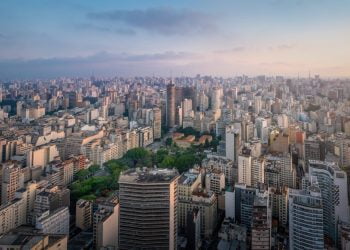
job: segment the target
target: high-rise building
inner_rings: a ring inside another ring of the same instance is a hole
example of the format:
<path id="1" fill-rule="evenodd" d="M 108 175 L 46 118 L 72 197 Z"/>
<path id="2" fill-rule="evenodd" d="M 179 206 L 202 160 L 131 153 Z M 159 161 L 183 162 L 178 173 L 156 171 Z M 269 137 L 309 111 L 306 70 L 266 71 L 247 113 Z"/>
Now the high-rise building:
<path id="1" fill-rule="evenodd" d="M 252 168 L 251 170 L 252 164 L 252 158 L 250 154 L 250 149 L 244 148 L 243 147 L 241 155 L 240 153 L 238 157 L 238 183 L 246 184 L 247 186 L 251 186 L 252 184 Z"/>
<path id="2" fill-rule="evenodd" d="M 211 108 L 214 110 L 220 109 L 221 108 L 222 100 L 222 89 L 217 87 L 215 87 L 212 89 L 211 96 Z"/>
<path id="3" fill-rule="evenodd" d="M 1 191 L 1 204 L 4 205 L 11 201 L 15 199 L 15 194 L 18 189 L 22 186 L 20 178 L 21 175 L 20 168 L 13 163 L 9 162 L 10 163 L 3 164 L 2 169 Z M 22 181 L 23 183 L 23 178 Z"/>
<path id="4" fill-rule="evenodd" d="M 348 197 L 348 189 L 347 176 L 345 172 L 339 168 L 339 166 L 335 163 L 313 160 L 309 160 L 309 173 L 310 183 L 312 183 L 311 178 L 316 178 L 322 195 L 324 231 L 325 235 L 332 239 L 334 243 L 337 242 L 337 229 L 338 223 L 342 222 L 349 223 L 350 221 Z"/>
<path id="5" fill-rule="evenodd" d="M 237 162 L 238 158 L 238 152 L 240 145 L 240 135 L 238 130 L 233 127 L 235 126 L 227 126 L 226 129 L 226 137 L 225 135 L 226 141 L 226 157 L 234 162 Z"/>
<path id="6" fill-rule="evenodd" d="M 324 249 L 323 210 L 321 194 L 320 188 L 316 185 L 312 185 L 306 190 L 289 189 L 289 249 L 306 249 L 304 250 L 313 249 Z"/>
<path id="7" fill-rule="evenodd" d="M 120 191 L 120 249 L 142 248 L 165 249 L 177 249 L 177 193 L 178 171 L 169 169 L 145 169 L 131 169 L 122 173 L 119 179 Z"/>
<path id="8" fill-rule="evenodd" d="M 166 111 L 167 109 L 166 116 L 166 121 L 167 127 L 171 128 L 175 126 L 176 108 L 175 102 L 176 96 L 175 85 L 171 83 L 167 85 L 167 96 Z"/>
<path id="9" fill-rule="evenodd" d="M 190 99 L 184 99 L 182 102 L 182 112 L 183 112 L 182 116 L 183 118 L 188 117 L 194 116 L 193 115 L 192 100 Z"/>
<path id="10" fill-rule="evenodd" d="M 92 202 L 87 200 L 85 200 L 81 199 L 77 201 L 76 206 L 76 227 L 80 228 L 82 230 L 86 230 L 92 227 Z"/>
<path id="11" fill-rule="evenodd" d="M 268 196 L 263 193 L 259 193 L 254 199 L 253 207 L 252 216 L 251 248 L 253 250 L 258 250 L 271 249 L 271 208 L 269 204 Z"/>
<path id="12" fill-rule="evenodd" d="M 323 139 L 319 137 L 315 136 L 313 136 L 308 138 L 304 141 L 305 157 L 306 162 L 308 162 L 308 160 L 317 160 L 324 161 L 325 159 L 325 143 Z"/>
<path id="13" fill-rule="evenodd" d="M 161 137 L 161 127 L 162 123 L 161 116 L 162 118 L 161 109 L 157 108 L 153 108 L 153 114 L 152 118 L 153 128 L 153 135 L 154 139 L 160 139 Z"/>

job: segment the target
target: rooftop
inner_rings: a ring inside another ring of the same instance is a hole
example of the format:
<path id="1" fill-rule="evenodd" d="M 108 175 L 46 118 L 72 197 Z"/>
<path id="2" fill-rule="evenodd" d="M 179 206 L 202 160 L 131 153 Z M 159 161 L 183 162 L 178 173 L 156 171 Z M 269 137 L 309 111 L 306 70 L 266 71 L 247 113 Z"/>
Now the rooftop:
<path id="1" fill-rule="evenodd" d="M 169 183 L 179 176 L 178 171 L 175 169 L 167 169 L 139 168 L 134 168 L 123 172 L 120 177 L 119 179 L 119 183 L 145 183 L 143 184 L 152 183 Z"/>

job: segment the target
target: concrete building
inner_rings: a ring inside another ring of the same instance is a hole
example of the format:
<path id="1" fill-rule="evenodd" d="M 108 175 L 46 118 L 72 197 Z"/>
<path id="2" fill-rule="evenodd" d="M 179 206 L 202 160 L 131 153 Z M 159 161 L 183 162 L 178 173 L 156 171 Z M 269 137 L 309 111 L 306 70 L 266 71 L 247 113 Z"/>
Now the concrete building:
<path id="1" fill-rule="evenodd" d="M 258 194 L 254 199 L 252 214 L 251 245 L 251 250 L 260 250 L 271 249 L 271 230 L 272 226 L 271 215 L 271 208 L 269 205 L 268 196 L 263 194 L 258 193 Z"/>
<path id="2" fill-rule="evenodd" d="M 321 194 L 321 189 L 316 185 L 308 187 L 308 190 L 303 190 L 289 189 L 289 245 L 290 249 L 324 249 L 323 210 Z"/>
<path id="3" fill-rule="evenodd" d="M 153 108 L 152 116 L 153 130 L 153 135 L 154 139 L 160 139 L 161 137 L 161 125 L 162 123 L 161 116 L 162 118 L 161 109 L 157 108 Z"/>
<path id="4" fill-rule="evenodd" d="M 33 250 L 66 250 L 67 248 L 68 236 L 66 235 L 39 234 L 36 233 L 20 232 L 18 233 L 11 233 L 4 235 L 0 238 L 0 249 L 9 249 L 18 250 L 22 249 Z"/>
<path id="5" fill-rule="evenodd" d="M 23 187 L 23 177 L 21 174 L 20 167 L 11 162 L 2 165 L 1 192 L 1 205 L 4 205 L 10 202 L 15 199 L 15 194 L 17 190 L 21 187 Z"/>
<path id="6" fill-rule="evenodd" d="M 226 186 L 227 185 L 233 185 L 235 180 L 235 177 L 237 177 L 237 168 L 234 168 L 234 162 L 230 160 L 225 157 L 223 157 L 215 155 L 207 155 L 207 158 L 202 161 L 202 167 L 207 170 L 211 171 L 215 170 L 224 173 Z"/>
<path id="7" fill-rule="evenodd" d="M 246 148 L 243 148 L 241 154 L 239 154 L 238 159 L 238 183 L 242 183 L 247 185 L 248 186 L 252 186 L 252 158 L 250 154 L 250 150 Z"/>
<path id="8" fill-rule="evenodd" d="M 120 249 L 139 248 L 176 249 L 177 245 L 177 190 L 178 174 L 176 170 L 164 169 L 131 169 L 122 173 L 119 179 L 120 191 Z"/>
<path id="9" fill-rule="evenodd" d="M 325 143 L 323 139 L 321 137 L 317 136 L 311 136 L 304 140 L 304 144 L 305 154 L 304 152 L 305 157 L 305 161 L 308 162 L 308 160 L 317 160 L 324 161 L 325 159 Z"/>
<path id="10" fill-rule="evenodd" d="M 167 127 L 171 128 L 175 126 L 176 107 L 175 102 L 176 96 L 175 85 L 171 83 L 167 85 L 167 92 L 166 113 L 166 123 Z"/>
<path id="11" fill-rule="evenodd" d="M 205 187 L 207 191 L 208 192 L 212 191 L 213 192 L 217 195 L 219 195 L 225 188 L 225 174 L 220 171 L 215 171 L 215 170 L 205 174 Z"/>
<path id="12" fill-rule="evenodd" d="M 350 223 L 349 213 L 348 192 L 348 187 L 347 176 L 345 172 L 339 168 L 339 166 L 335 163 L 313 160 L 309 160 L 309 173 L 310 183 L 312 183 L 312 178 L 316 177 L 321 191 L 322 197 L 323 210 L 324 232 L 334 243 L 337 242 L 337 224 L 341 222 Z"/>
<path id="13" fill-rule="evenodd" d="M 105 248 L 118 249 L 119 241 L 119 210 L 120 208 L 118 199 L 116 197 L 112 197 L 111 199 L 98 204 L 98 208 L 95 212 L 93 216 L 93 239 L 94 239 L 93 243 L 95 249 L 101 249 Z"/>
<path id="14" fill-rule="evenodd" d="M 84 231 L 92 227 L 92 202 L 87 200 L 79 199 L 76 204 L 76 219 L 75 223 L 76 227 L 77 227 Z"/>
<path id="15" fill-rule="evenodd" d="M 0 207 L 0 233 L 1 235 L 7 233 L 11 230 L 14 229 L 19 226 L 26 224 L 26 217 L 27 215 L 26 211 L 27 205 L 27 200 L 25 199 L 14 199 L 14 200 Z"/>
<path id="16" fill-rule="evenodd" d="M 187 221 L 188 212 L 193 210 L 194 208 L 198 208 L 200 212 L 201 220 L 201 238 L 210 238 L 215 229 L 217 222 L 217 209 L 218 203 L 217 198 L 214 192 L 210 191 L 206 191 L 202 186 L 202 175 L 198 173 L 192 172 L 194 173 L 189 172 L 181 175 L 178 188 L 179 192 L 178 215 L 179 227 L 180 231 L 184 231 L 186 229 L 188 220 Z"/>
<path id="17" fill-rule="evenodd" d="M 52 212 L 48 211 L 50 210 L 45 211 L 42 215 L 37 218 L 36 223 L 36 228 L 40 230 L 42 233 L 47 234 L 62 234 L 69 235 L 69 211 L 68 207 L 62 207 Z"/>
<path id="18" fill-rule="evenodd" d="M 226 157 L 234 162 L 237 162 L 238 158 L 238 152 L 240 145 L 240 135 L 238 130 L 233 127 L 235 126 L 227 126 L 226 129 L 226 136 L 225 134 L 226 142 Z"/>

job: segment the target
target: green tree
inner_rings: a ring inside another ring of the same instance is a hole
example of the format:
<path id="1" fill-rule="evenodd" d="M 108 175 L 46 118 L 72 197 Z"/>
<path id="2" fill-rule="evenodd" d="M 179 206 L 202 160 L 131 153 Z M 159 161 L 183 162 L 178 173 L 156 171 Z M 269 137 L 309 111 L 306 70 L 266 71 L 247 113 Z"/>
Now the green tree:
<path id="1" fill-rule="evenodd" d="M 91 174 L 89 170 L 87 169 L 84 169 L 80 170 L 76 173 L 75 178 L 80 181 L 82 181 L 88 178 Z"/>
<path id="2" fill-rule="evenodd" d="M 155 155 L 155 162 L 156 164 L 160 164 L 169 153 L 169 151 L 165 149 L 162 149 L 162 148 L 158 150 Z"/>
<path id="3" fill-rule="evenodd" d="M 93 174 L 95 174 L 100 168 L 100 166 L 96 164 L 92 165 L 87 169 Z"/>
<path id="4" fill-rule="evenodd" d="M 165 156 L 163 160 L 159 165 L 159 167 L 164 168 L 171 168 L 175 166 L 175 163 L 176 161 L 174 156 L 170 156 L 169 155 Z"/>
<path id="5" fill-rule="evenodd" d="M 165 145 L 169 147 L 172 146 L 173 142 L 173 139 L 170 137 L 166 139 L 165 144 Z"/>
<path id="6" fill-rule="evenodd" d="M 122 160 L 129 166 L 132 167 L 143 167 L 141 166 L 151 167 L 152 165 L 152 156 L 150 151 L 144 148 L 136 148 L 128 151 L 124 156 Z"/>

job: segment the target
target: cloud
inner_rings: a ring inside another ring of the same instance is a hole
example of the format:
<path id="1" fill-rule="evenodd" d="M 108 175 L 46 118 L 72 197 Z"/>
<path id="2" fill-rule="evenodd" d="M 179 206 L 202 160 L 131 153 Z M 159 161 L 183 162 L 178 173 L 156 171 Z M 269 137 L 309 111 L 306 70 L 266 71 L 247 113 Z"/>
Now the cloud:
<path id="1" fill-rule="evenodd" d="M 118 34 L 131 36 L 136 34 L 135 30 L 128 28 L 113 28 L 102 26 L 96 25 L 89 23 L 83 23 L 76 25 L 76 29 L 81 30 L 91 30 L 101 32 L 105 32 Z"/>
<path id="2" fill-rule="evenodd" d="M 269 50 L 274 51 L 282 51 L 291 50 L 296 48 L 296 45 L 294 44 L 278 44 L 280 45 L 272 46 L 268 47 Z"/>
<path id="3" fill-rule="evenodd" d="M 162 8 L 152 8 L 144 10 L 117 10 L 101 12 L 91 12 L 86 15 L 91 20 L 102 21 L 119 24 L 123 24 L 131 28 L 142 30 L 152 33 L 169 36 L 170 35 L 183 35 L 207 33 L 216 31 L 215 20 L 213 16 L 200 12 L 186 9 Z"/>
<path id="4" fill-rule="evenodd" d="M 124 53 L 114 54 L 102 52 L 86 57 L 54 58 L 40 58 L 32 60 L 14 59 L 4 60 L 0 60 L 0 79 L 15 79 L 38 78 L 47 78 L 63 76 L 88 76 L 94 73 L 107 76 L 114 76 L 120 74 L 125 76 L 132 75 L 149 75 L 151 71 L 160 74 L 166 72 L 174 66 L 190 62 L 200 56 L 192 53 L 168 51 L 163 53 L 145 54 L 136 54 Z"/>
<path id="5" fill-rule="evenodd" d="M 237 46 L 239 47 L 235 47 L 231 49 L 217 50 L 213 51 L 213 53 L 222 54 L 227 54 L 231 53 L 242 52 L 246 50 L 246 47 L 242 46 Z"/>

